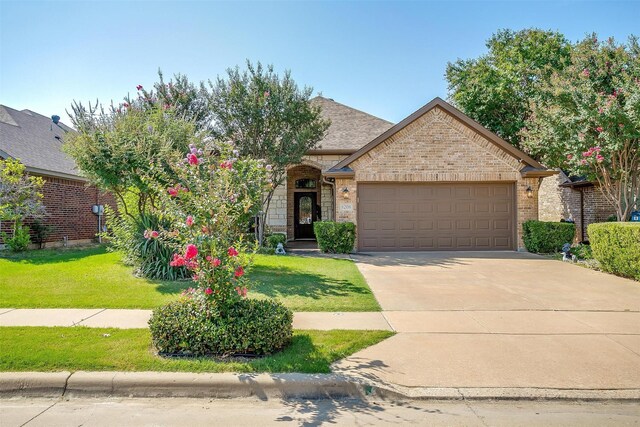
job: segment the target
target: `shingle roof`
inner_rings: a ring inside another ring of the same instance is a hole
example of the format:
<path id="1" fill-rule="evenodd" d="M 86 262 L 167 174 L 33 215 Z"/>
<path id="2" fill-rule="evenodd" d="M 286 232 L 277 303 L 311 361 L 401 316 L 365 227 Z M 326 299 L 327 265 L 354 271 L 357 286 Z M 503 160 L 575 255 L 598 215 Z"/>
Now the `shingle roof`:
<path id="1" fill-rule="evenodd" d="M 339 103 L 331 99 L 325 98 L 321 96 L 317 96 L 310 101 L 313 103 L 322 107 L 322 116 L 327 119 L 331 120 L 331 124 L 324 139 L 321 140 L 315 150 L 358 150 L 382 133 L 392 127 L 393 123 L 387 121 Z"/>
<path id="2" fill-rule="evenodd" d="M 60 176 L 66 176 L 70 178 L 79 178 L 80 174 L 73 159 L 62 151 L 63 138 L 67 132 L 74 132 L 73 129 L 59 122 L 56 126 L 50 118 L 28 110 L 19 111 L 0 104 L 0 151 L 3 155 L 18 159 L 23 162 L 29 171 Z"/>

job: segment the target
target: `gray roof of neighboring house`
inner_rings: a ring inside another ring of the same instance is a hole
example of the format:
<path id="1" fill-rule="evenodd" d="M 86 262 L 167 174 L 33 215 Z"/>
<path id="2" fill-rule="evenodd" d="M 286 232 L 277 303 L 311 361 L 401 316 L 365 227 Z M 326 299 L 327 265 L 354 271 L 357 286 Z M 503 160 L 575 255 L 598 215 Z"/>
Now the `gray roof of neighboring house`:
<path id="1" fill-rule="evenodd" d="M 349 150 L 354 151 L 359 149 L 384 132 L 393 126 L 393 123 L 387 121 L 339 103 L 331 99 L 318 96 L 311 100 L 311 102 L 321 107 L 323 118 L 331 120 L 331 124 L 325 137 L 319 143 L 315 150 Z"/>
<path id="2" fill-rule="evenodd" d="M 67 132 L 74 132 L 73 129 L 59 122 L 56 126 L 50 118 L 28 110 L 19 111 L 0 104 L 0 156 L 18 159 L 26 166 L 28 171 L 43 174 L 77 179 L 81 178 L 75 163 L 71 157 L 62 151 L 63 138 Z"/>

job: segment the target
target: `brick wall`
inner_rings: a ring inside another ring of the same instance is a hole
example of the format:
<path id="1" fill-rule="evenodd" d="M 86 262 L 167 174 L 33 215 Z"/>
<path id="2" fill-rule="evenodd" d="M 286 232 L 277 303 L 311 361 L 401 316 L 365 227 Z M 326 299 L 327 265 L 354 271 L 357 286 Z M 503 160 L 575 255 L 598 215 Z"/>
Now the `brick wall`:
<path id="1" fill-rule="evenodd" d="M 597 186 L 590 186 L 575 188 L 559 187 L 570 180 L 561 170 L 556 176 L 544 178 L 540 187 L 539 208 L 539 219 L 543 221 L 557 221 L 569 219 L 574 220 L 576 224 L 576 230 L 575 243 L 588 239 L 586 232 L 588 225 L 595 222 L 602 222 L 607 220 L 609 216 L 615 214 L 615 208 L 602 193 Z M 584 227 L 581 221 L 584 215 Z M 583 206 L 585 212 L 581 212 Z M 581 203 L 581 192 L 583 199 Z"/>
<path id="2" fill-rule="evenodd" d="M 43 203 L 47 211 L 47 216 L 41 221 L 54 227 L 53 231 L 45 241 L 61 244 L 66 236 L 69 242 L 87 241 L 93 241 L 98 230 L 98 218 L 91 211 L 93 204 L 109 205 L 115 208 L 115 201 L 112 195 L 100 192 L 96 187 L 89 186 L 84 182 L 53 177 L 44 176 L 45 180 L 43 191 L 44 198 Z M 12 224 L 3 221 L 1 229 L 6 230 L 11 228 Z M 30 220 L 24 221 L 29 226 Z"/>
<path id="3" fill-rule="evenodd" d="M 355 172 L 355 179 L 336 179 L 337 193 L 346 186 L 349 190 L 350 198 L 345 200 L 338 194 L 337 200 L 337 220 L 357 222 L 357 182 L 464 182 L 495 181 L 516 183 L 516 199 L 518 248 L 525 248 L 522 239 L 522 222 L 531 219 L 537 219 L 539 178 L 522 178 L 520 170 L 523 166 L 518 160 L 482 136 L 439 108 L 434 108 L 349 165 Z M 529 198 L 526 191 L 530 186 L 533 191 L 533 197 Z"/>

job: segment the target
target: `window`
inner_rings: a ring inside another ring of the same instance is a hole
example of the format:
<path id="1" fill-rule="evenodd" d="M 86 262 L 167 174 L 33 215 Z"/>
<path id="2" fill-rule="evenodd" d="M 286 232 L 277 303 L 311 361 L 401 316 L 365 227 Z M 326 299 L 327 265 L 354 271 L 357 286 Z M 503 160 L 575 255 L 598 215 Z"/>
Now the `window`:
<path id="1" fill-rule="evenodd" d="M 313 224 L 313 214 L 312 209 L 313 209 L 311 197 L 307 196 L 302 196 L 299 201 L 299 211 L 298 218 L 299 224 Z"/>
<path id="2" fill-rule="evenodd" d="M 303 179 L 299 179 L 295 181 L 295 188 L 300 189 L 311 189 L 316 188 L 316 179 L 305 178 Z"/>

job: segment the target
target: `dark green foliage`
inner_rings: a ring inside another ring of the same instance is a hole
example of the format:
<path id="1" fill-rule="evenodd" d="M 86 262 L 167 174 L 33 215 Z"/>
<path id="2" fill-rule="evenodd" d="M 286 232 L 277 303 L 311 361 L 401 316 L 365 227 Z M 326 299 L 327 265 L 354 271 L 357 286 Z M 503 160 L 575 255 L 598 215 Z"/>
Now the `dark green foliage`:
<path id="1" fill-rule="evenodd" d="M 593 253 L 593 257 L 599 262 L 603 270 L 609 272 L 626 277 L 630 277 L 640 281 L 640 224 L 636 223 L 629 223 L 610 222 L 591 224 L 588 227 L 588 233 Z"/>
<path id="2" fill-rule="evenodd" d="M 563 245 L 573 241 L 575 234 L 575 224 L 571 223 L 555 222 L 547 222 L 531 220 L 523 223 L 523 238 L 526 249 L 530 252 L 537 253 L 555 253 L 561 251 Z"/>
<path id="3" fill-rule="evenodd" d="M 350 222 L 319 221 L 314 223 L 314 230 L 318 245 L 321 251 L 327 253 L 349 253 L 354 249 L 355 235 L 355 225 Z"/>
<path id="4" fill-rule="evenodd" d="M 210 301 L 185 297 L 154 310 L 149 323 L 153 344 L 160 354 L 175 354 L 196 356 L 246 354 L 261 355 L 270 354 L 283 348 L 291 341 L 293 313 L 279 302 L 268 300 L 243 299 L 224 312 L 220 312 L 216 305 Z"/>
<path id="5" fill-rule="evenodd" d="M 519 133 L 524 126 L 527 119 L 531 114 L 530 103 L 531 97 L 539 92 L 541 83 L 548 80 L 553 71 L 563 69 L 571 51 L 571 45 L 561 33 L 536 29 L 526 29 L 520 31 L 500 30 L 487 41 L 488 52 L 480 57 L 448 63 L 446 71 L 450 99 L 466 114 L 516 147 L 520 145 Z"/>
<path id="6" fill-rule="evenodd" d="M 572 247 L 570 252 L 571 254 L 576 256 L 578 259 L 582 260 L 586 260 L 593 259 L 593 256 L 591 246 L 587 244 L 579 244 L 579 245 Z"/>
<path id="7" fill-rule="evenodd" d="M 30 243 L 29 227 L 25 226 L 18 222 L 15 226 L 13 236 L 10 237 L 7 233 L 0 233 L 2 239 L 12 252 L 22 252 L 27 250 Z"/>
<path id="8" fill-rule="evenodd" d="M 268 249 L 269 248 L 276 248 L 279 243 L 282 243 L 284 247 L 285 246 L 287 240 L 286 235 L 280 233 L 269 235 L 266 239 Z"/>
<path id="9" fill-rule="evenodd" d="M 34 243 L 38 244 L 40 249 L 44 248 L 44 244 L 47 237 L 54 231 L 54 227 L 52 225 L 46 224 L 40 220 L 35 219 L 31 225 L 31 229 L 34 234 L 34 238 L 33 239 Z"/>

